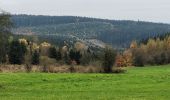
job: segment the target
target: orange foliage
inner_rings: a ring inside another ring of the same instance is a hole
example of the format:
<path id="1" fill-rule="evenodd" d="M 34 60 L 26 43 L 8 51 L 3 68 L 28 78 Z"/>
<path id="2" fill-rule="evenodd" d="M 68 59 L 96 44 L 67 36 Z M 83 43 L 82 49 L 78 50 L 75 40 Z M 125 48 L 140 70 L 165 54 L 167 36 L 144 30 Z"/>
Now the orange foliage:
<path id="1" fill-rule="evenodd" d="M 132 55 L 129 51 L 125 51 L 122 55 L 118 55 L 116 58 L 116 66 L 119 67 L 123 67 L 132 66 Z"/>
<path id="2" fill-rule="evenodd" d="M 118 55 L 116 58 L 116 61 L 115 62 L 117 67 L 123 67 L 124 66 L 123 63 L 124 63 L 123 56 L 122 55 Z"/>

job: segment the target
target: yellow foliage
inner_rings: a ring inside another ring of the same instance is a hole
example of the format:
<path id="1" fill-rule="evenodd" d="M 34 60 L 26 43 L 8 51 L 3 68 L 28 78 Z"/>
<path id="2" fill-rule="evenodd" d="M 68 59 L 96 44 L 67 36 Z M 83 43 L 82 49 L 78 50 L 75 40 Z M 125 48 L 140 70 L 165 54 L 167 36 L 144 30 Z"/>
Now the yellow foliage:
<path id="1" fill-rule="evenodd" d="M 135 41 L 133 41 L 130 46 L 130 48 L 137 48 L 137 42 Z"/>
<path id="2" fill-rule="evenodd" d="M 41 52 L 40 52 L 42 56 L 47 56 L 49 51 L 49 49 L 51 46 L 52 45 L 46 42 L 44 42 L 40 44 L 40 48 L 39 46 Z"/>
<path id="3" fill-rule="evenodd" d="M 50 43 L 44 42 L 39 45 L 42 47 L 50 47 L 52 45 Z"/>
<path id="4" fill-rule="evenodd" d="M 23 44 L 28 45 L 28 43 L 26 39 L 22 38 L 23 39 L 19 39 L 19 42 Z"/>
<path id="5" fill-rule="evenodd" d="M 32 50 L 38 50 L 39 48 L 39 46 L 35 43 L 33 43 L 32 46 Z"/>

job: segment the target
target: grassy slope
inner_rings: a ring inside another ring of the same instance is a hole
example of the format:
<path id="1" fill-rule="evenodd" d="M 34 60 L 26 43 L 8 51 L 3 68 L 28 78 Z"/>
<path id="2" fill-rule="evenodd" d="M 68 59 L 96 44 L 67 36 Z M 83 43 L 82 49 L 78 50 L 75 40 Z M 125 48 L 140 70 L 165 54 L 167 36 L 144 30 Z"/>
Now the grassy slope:
<path id="1" fill-rule="evenodd" d="M 29 74 L 25 73 L 5 73 L 0 74 L 0 100 L 31 100 L 29 99 L 38 100 L 90 100 L 115 100 L 113 99 L 120 100 L 170 100 L 170 66 L 163 66 L 161 67 L 156 67 L 134 68 L 129 68 L 127 73 L 123 74 L 56 74 L 34 73 Z"/>

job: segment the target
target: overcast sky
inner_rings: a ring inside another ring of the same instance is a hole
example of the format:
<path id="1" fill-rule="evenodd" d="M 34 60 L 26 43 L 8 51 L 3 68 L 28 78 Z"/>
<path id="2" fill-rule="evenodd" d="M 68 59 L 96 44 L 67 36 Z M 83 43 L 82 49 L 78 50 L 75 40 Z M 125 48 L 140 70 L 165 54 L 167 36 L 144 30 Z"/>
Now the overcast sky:
<path id="1" fill-rule="evenodd" d="M 159 22 L 170 23 L 170 0 L 0 0 L 0 8 L 13 14 L 26 14 L 47 15 L 62 15 L 83 16 L 92 17 L 103 18 L 113 19 L 124 20 L 137 20 L 148 21 Z"/>

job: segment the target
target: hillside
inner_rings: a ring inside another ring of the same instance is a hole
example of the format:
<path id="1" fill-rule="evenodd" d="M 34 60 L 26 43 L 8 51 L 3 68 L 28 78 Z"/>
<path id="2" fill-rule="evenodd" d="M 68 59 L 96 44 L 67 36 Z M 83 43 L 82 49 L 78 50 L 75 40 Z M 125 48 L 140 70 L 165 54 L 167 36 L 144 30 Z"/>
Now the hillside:
<path id="1" fill-rule="evenodd" d="M 104 43 L 110 44 L 114 47 L 118 48 L 127 47 L 131 41 L 135 40 L 139 41 L 143 39 L 145 39 L 149 37 L 155 37 L 155 36 L 164 34 L 168 32 L 170 32 L 170 25 L 166 24 L 137 21 L 112 20 L 101 19 L 93 18 L 82 17 L 70 16 L 44 16 L 24 15 L 13 15 L 12 18 L 13 24 L 14 22 L 15 27 L 12 31 L 16 34 L 33 35 L 37 35 L 54 43 L 58 42 L 58 37 L 63 38 L 59 40 L 67 40 L 68 42 L 76 40 L 82 41 L 88 44 L 96 45 L 96 43 L 99 47 L 103 47 L 99 44 L 106 44 Z"/>

